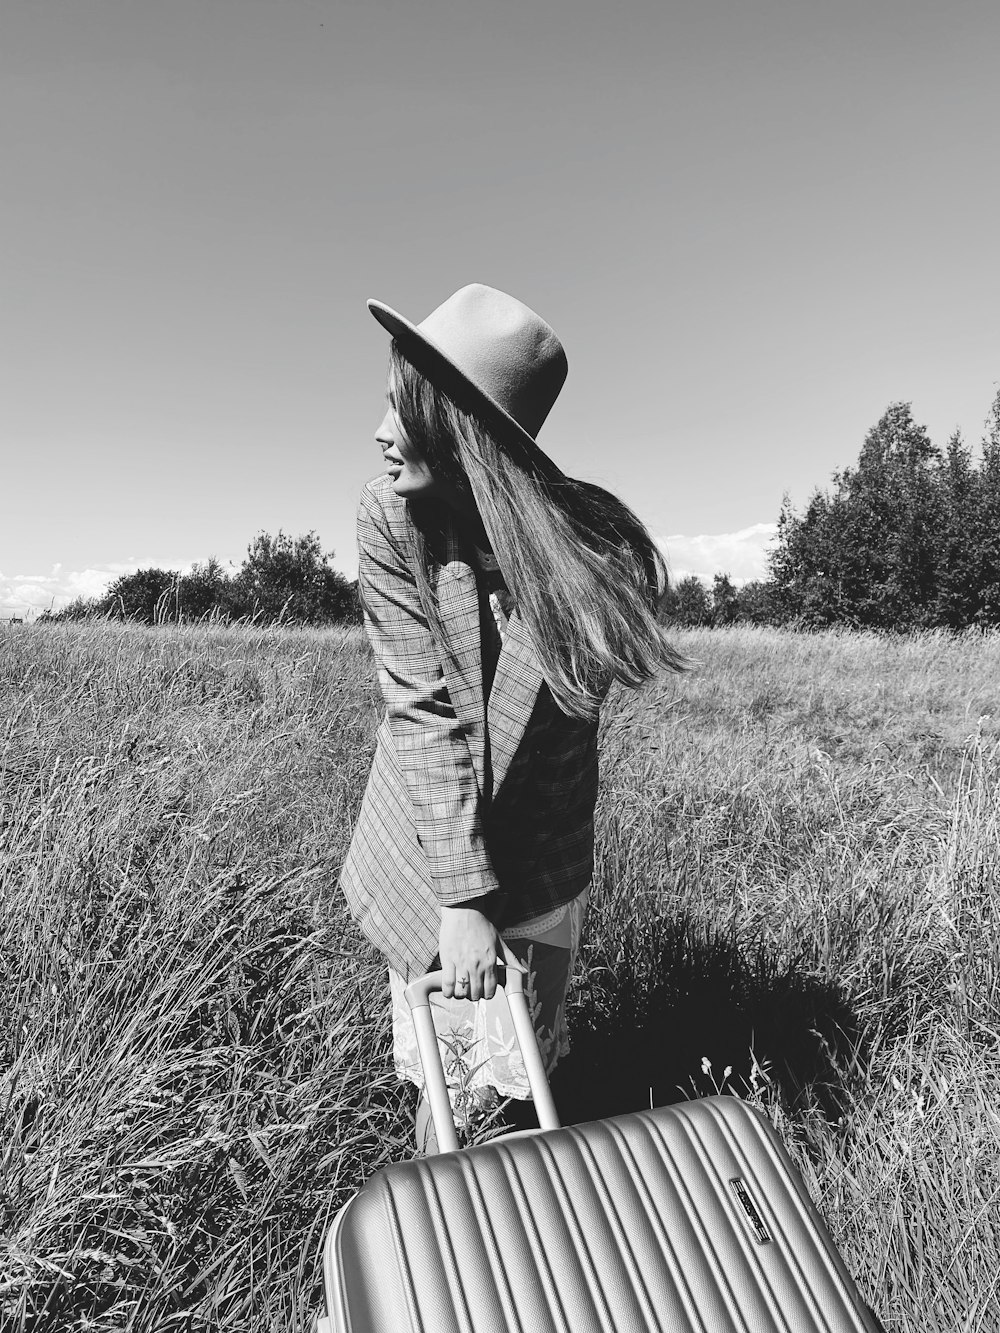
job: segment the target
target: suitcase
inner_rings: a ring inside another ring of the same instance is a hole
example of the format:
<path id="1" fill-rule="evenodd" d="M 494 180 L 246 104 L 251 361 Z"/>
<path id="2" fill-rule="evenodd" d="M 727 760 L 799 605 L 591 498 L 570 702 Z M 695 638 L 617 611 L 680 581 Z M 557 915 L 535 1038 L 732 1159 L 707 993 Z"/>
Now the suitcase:
<path id="1" fill-rule="evenodd" d="M 518 974 L 508 967 L 505 988 L 541 1125 L 459 1151 L 429 1008 L 429 994 L 440 987 L 439 972 L 415 982 L 408 992 L 441 1155 L 388 1166 L 367 1181 L 336 1217 L 323 1248 L 327 1317 L 317 1323 L 323 1333 L 706 1333 L 883 1333 L 864 1303 L 773 1127 L 763 1115 L 735 1098 L 720 1096 L 559 1129 Z"/>

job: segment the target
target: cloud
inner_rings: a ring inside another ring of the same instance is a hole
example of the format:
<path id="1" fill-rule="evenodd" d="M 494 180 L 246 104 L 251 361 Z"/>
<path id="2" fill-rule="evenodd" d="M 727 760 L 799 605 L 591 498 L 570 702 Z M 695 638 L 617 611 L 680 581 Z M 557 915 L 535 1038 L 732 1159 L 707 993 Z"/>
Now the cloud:
<path id="1" fill-rule="evenodd" d="M 123 574 L 133 573 L 140 568 L 172 569 L 187 573 L 194 561 L 144 559 L 113 563 L 77 571 L 64 570 L 61 563 L 53 566 L 50 574 L 22 574 L 6 575 L 0 570 L 0 619 L 15 617 L 32 618 L 49 609 L 58 610 L 79 597 L 93 598 L 102 596 L 113 581 Z"/>
<path id="2" fill-rule="evenodd" d="M 716 573 L 727 573 L 737 585 L 753 580 L 767 578 L 767 554 L 777 532 L 777 525 L 772 522 L 755 524 L 732 533 L 694 536 L 673 535 L 658 539 L 658 543 L 664 552 L 674 581 L 692 574 L 709 582 Z"/>

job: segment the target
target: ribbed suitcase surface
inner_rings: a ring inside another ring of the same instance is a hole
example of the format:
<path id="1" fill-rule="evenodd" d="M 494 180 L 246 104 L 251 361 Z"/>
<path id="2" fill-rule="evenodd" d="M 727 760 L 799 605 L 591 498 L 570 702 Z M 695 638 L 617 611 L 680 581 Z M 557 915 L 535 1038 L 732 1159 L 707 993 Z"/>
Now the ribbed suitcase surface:
<path id="1" fill-rule="evenodd" d="M 783 1146 L 766 1118 L 734 1098 L 712 1098 L 494 1143 L 388 1167 L 372 1178 L 341 1212 L 328 1238 L 325 1260 L 329 1315 L 337 1333 L 626 1333 L 879 1333 Z"/>

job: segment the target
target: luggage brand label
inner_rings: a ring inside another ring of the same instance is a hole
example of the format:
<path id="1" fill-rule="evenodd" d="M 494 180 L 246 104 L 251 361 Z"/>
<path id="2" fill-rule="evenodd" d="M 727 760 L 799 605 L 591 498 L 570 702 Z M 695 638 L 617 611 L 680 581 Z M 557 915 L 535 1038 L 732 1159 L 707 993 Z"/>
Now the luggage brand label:
<path id="1" fill-rule="evenodd" d="M 740 1205 L 752 1232 L 757 1242 L 762 1245 L 774 1241 L 751 1196 L 743 1178 L 736 1177 L 730 1179 L 729 1183 Z"/>

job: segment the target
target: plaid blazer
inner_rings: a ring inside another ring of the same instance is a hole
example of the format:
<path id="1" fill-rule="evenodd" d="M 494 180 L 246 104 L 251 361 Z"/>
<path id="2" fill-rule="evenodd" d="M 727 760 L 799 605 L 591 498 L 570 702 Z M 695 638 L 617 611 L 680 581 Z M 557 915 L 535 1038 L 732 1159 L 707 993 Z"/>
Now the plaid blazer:
<path id="1" fill-rule="evenodd" d="M 553 701 L 523 622 L 513 610 L 489 690 L 484 689 L 484 644 L 490 612 L 468 552 L 449 526 L 429 572 L 443 641 L 438 643 L 416 582 L 414 529 L 406 505 L 383 476 L 364 487 L 358 513 L 359 588 L 387 711 L 378 729 L 375 757 L 340 881 L 352 913 L 364 932 L 404 977 L 424 973 L 437 955 L 441 907 L 488 896 L 487 911 L 497 925 L 529 919 L 570 901 L 589 883 L 593 869 L 594 813 L 598 787 L 597 722 L 565 716 Z"/>

